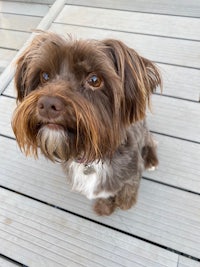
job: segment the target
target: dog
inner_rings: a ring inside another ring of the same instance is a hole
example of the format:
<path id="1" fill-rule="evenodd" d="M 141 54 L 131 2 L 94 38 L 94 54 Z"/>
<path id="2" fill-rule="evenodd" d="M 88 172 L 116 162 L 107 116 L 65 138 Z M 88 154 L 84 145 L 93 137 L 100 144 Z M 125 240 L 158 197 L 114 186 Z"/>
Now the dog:
<path id="1" fill-rule="evenodd" d="M 151 61 L 141 56 L 134 50 L 118 40 L 111 39 L 101 40 L 76 40 L 69 36 L 65 38 L 50 32 L 39 32 L 29 46 L 18 59 L 16 66 L 15 83 L 17 91 L 17 107 L 13 114 L 12 127 L 21 150 L 27 155 L 38 156 L 39 149 L 46 158 L 54 162 L 60 161 L 73 190 L 80 192 L 90 199 L 96 199 L 93 208 L 98 215 L 109 215 L 114 212 L 116 208 L 127 210 L 135 204 L 143 169 L 154 169 L 159 164 L 156 152 L 156 145 L 146 125 L 145 116 L 146 110 L 150 105 L 150 96 L 162 82 L 159 70 Z"/>

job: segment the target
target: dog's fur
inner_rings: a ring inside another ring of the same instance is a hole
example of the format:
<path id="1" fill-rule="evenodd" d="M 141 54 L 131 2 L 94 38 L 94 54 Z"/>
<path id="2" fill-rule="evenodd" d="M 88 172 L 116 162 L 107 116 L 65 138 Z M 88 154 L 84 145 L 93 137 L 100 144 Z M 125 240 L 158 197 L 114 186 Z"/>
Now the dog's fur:
<path id="1" fill-rule="evenodd" d="M 13 117 L 12 125 L 19 147 L 28 155 L 32 154 L 37 157 L 39 148 L 45 157 L 53 161 L 60 160 L 73 189 L 85 194 L 89 198 L 97 198 L 94 209 L 98 215 L 109 215 L 118 207 L 122 209 L 129 209 L 135 202 L 143 168 L 157 167 L 158 162 L 155 145 L 145 123 L 146 106 L 150 104 L 150 96 L 161 83 L 160 73 L 152 62 L 140 56 L 132 49 L 128 47 L 120 41 L 110 39 L 101 41 L 91 40 L 74 40 L 69 36 L 67 40 L 55 34 L 44 32 L 37 35 L 29 46 L 17 61 L 15 80 L 18 96 L 17 94 L 18 105 Z"/>

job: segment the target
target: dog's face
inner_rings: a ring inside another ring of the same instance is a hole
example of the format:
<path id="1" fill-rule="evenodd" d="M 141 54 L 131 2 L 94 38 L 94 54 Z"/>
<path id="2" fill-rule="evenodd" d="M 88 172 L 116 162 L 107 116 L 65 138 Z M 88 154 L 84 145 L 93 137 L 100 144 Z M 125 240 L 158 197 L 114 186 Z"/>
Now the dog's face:
<path id="1" fill-rule="evenodd" d="M 74 159 L 89 162 L 111 156 L 125 137 L 126 128 L 132 123 L 144 118 L 150 95 L 161 82 L 159 72 L 152 62 L 138 55 L 135 51 L 119 41 L 115 40 L 96 41 L 92 40 L 84 41 L 75 41 L 70 38 L 67 40 L 53 33 L 42 33 L 35 37 L 32 43 L 18 60 L 15 78 L 18 104 L 11 123 L 19 145 L 25 153 L 37 156 L 38 146 L 46 157 L 52 160 L 58 159 L 63 160 Z"/>

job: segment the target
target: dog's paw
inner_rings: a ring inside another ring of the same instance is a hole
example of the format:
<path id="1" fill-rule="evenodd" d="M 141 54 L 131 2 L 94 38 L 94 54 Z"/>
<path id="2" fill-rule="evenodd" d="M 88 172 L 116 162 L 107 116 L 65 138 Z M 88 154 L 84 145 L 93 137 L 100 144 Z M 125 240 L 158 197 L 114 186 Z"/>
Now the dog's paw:
<path id="1" fill-rule="evenodd" d="M 111 198 L 105 199 L 101 198 L 96 200 L 95 204 L 94 205 L 93 209 L 97 215 L 102 216 L 108 216 L 113 213 L 116 207 L 115 204 L 115 199 L 113 197 L 109 197 Z"/>
<path id="2" fill-rule="evenodd" d="M 156 166 L 152 166 L 148 168 L 147 167 L 147 171 L 152 171 L 150 172 L 157 170 L 159 168 Z"/>

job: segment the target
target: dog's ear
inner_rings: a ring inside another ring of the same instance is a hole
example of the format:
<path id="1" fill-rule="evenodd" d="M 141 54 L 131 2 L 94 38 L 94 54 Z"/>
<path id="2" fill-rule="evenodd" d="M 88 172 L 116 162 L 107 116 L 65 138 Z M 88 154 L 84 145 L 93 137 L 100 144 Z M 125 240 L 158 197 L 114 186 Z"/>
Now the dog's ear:
<path id="1" fill-rule="evenodd" d="M 15 86 L 17 90 L 17 101 L 22 101 L 23 97 L 24 99 L 26 89 L 27 79 L 27 67 L 28 63 L 26 59 L 26 55 L 29 53 L 28 48 L 27 48 L 25 52 L 19 57 L 16 63 L 16 70 L 14 80 L 15 82 Z M 29 49 L 31 49 L 30 46 Z"/>
<path id="2" fill-rule="evenodd" d="M 34 53 L 37 53 L 37 50 L 46 39 L 43 34 L 39 34 L 41 35 L 36 35 L 33 39 L 31 43 L 20 56 L 17 60 L 16 63 L 15 82 L 15 86 L 17 90 L 17 99 L 18 101 L 22 101 L 25 96 L 27 92 L 32 90 L 37 86 L 38 82 L 37 78 L 33 79 L 32 75 L 33 70 L 31 70 L 31 68 L 30 64 L 32 60 L 34 57 Z"/>
<path id="3" fill-rule="evenodd" d="M 149 60 L 140 56 L 136 51 L 128 47 L 122 42 L 117 40 L 110 39 L 103 42 L 108 50 L 108 55 L 112 60 L 115 66 L 116 71 L 120 78 L 124 89 L 124 98 L 122 101 L 122 119 L 125 124 L 130 124 L 136 121 L 143 119 L 145 115 L 146 111 L 146 106 L 150 104 L 150 96 L 155 90 L 158 85 L 162 86 L 161 76 L 156 66 Z"/>

